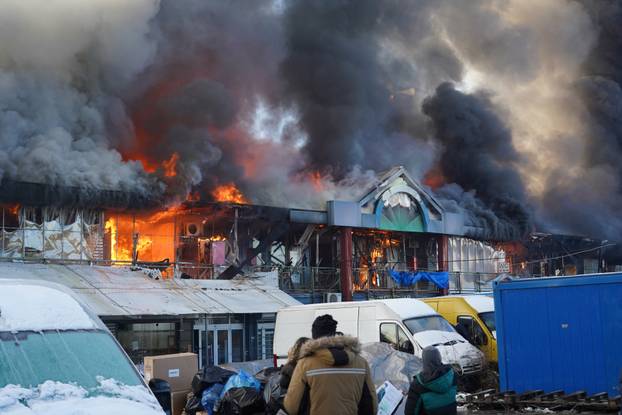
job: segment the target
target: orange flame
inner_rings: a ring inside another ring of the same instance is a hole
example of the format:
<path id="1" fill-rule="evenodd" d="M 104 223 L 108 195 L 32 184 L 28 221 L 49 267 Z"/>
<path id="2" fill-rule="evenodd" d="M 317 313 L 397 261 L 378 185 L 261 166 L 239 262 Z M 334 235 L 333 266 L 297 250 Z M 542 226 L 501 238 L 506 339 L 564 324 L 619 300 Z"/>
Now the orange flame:
<path id="1" fill-rule="evenodd" d="M 216 201 L 221 202 L 228 202 L 242 204 L 247 204 L 248 201 L 241 191 L 236 187 L 234 183 L 228 183 L 217 187 L 212 191 L 212 195 Z"/>
<path id="2" fill-rule="evenodd" d="M 177 205 L 170 207 L 166 210 L 155 213 L 149 217 L 145 219 L 146 222 L 151 224 L 159 222 L 163 220 L 174 216 L 183 210 L 183 207 L 180 205 Z"/>
<path id="3" fill-rule="evenodd" d="M 106 232 L 110 233 L 111 249 L 111 260 L 116 261 L 127 261 L 131 260 L 131 253 L 127 247 L 118 247 L 117 244 L 117 224 L 113 217 L 106 221 L 105 226 Z"/>
<path id="4" fill-rule="evenodd" d="M 323 177 L 319 171 L 315 171 L 311 173 L 310 174 L 310 178 L 314 189 L 318 192 L 324 191 L 325 187 L 323 181 Z"/>
<path id="5" fill-rule="evenodd" d="M 20 205 L 18 204 L 15 205 L 8 208 L 9 212 L 15 215 L 17 215 L 19 212 Z"/>
<path id="6" fill-rule="evenodd" d="M 424 177 L 423 183 L 428 186 L 432 189 L 437 189 L 443 186 L 447 182 L 443 174 L 441 169 L 437 166 L 428 171 Z"/>
<path id="7" fill-rule="evenodd" d="M 132 261 L 132 256 L 134 244 L 133 235 L 135 231 L 138 235 L 136 242 L 136 252 L 139 260 L 149 257 L 153 248 L 162 248 L 154 244 L 153 236 L 158 238 L 159 242 L 164 235 L 158 234 L 157 226 L 163 222 L 166 223 L 183 209 L 181 206 L 173 206 L 164 211 L 160 211 L 146 217 L 136 218 L 135 223 L 130 215 L 126 215 L 120 214 L 110 218 L 105 222 L 105 231 L 110 234 L 110 259 L 113 261 Z M 149 226 L 149 230 L 153 227 L 154 236 L 136 232 L 134 227 L 143 228 L 143 232 L 145 226 Z"/>
<path id="8" fill-rule="evenodd" d="M 200 198 L 200 193 L 197 191 L 188 193 L 185 201 L 192 202 L 200 201 L 201 197 Z"/>
<path id="9" fill-rule="evenodd" d="M 169 159 L 162 162 L 162 165 L 164 169 L 164 173 L 166 177 L 174 177 L 177 175 L 176 166 L 177 168 L 177 163 L 179 159 L 179 154 L 176 152 L 174 152 Z"/>
<path id="10" fill-rule="evenodd" d="M 212 242 L 221 241 L 225 241 L 226 239 L 226 237 L 222 235 L 213 235 L 215 236 L 199 238 L 200 241 L 208 241 Z"/>

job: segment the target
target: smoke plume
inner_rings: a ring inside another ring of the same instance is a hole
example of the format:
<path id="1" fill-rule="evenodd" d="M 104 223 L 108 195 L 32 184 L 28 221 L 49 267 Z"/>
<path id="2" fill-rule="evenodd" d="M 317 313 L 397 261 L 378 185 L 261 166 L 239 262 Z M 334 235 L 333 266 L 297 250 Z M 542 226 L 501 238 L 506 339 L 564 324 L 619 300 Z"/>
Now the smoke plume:
<path id="1" fill-rule="evenodd" d="M 475 222 L 480 222 L 482 228 L 492 230 L 491 234 L 500 236 L 507 239 L 520 237 L 529 230 L 530 218 L 523 183 L 516 169 L 519 156 L 512 143 L 511 132 L 499 118 L 493 105 L 485 94 L 469 95 L 456 90 L 452 84 L 443 83 L 437 89 L 435 94 L 424 101 L 422 110 L 431 120 L 434 136 L 443 144 L 439 156 L 439 163 L 445 179 L 451 185 L 440 189 L 436 192 L 463 206 Z M 472 192 L 470 198 L 461 193 L 456 194 L 455 184 Z"/>
<path id="2" fill-rule="evenodd" d="M 622 221 L 615 219 L 622 206 L 622 169 L 618 161 L 622 152 L 622 5 L 614 0 L 471 0 L 467 6 L 449 0 L 337 1 L 266 0 L 248 1 L 153 0 L 31 1 L 5 0 L 0 9 L 0 179 L 139 193 L 178 202 L 197 190 L 207 199 L 216 186 L 234 182 L 254 203 L 321 208 L 327 199 L 355 199 L 381 171 L 403 164 L 415 178 L 430 185 L 446 208 L 465 214 L 473 228 L 485 229 L 487 237 L 514 238 L 533 228 L 611 238 L 622 230 Z"/>

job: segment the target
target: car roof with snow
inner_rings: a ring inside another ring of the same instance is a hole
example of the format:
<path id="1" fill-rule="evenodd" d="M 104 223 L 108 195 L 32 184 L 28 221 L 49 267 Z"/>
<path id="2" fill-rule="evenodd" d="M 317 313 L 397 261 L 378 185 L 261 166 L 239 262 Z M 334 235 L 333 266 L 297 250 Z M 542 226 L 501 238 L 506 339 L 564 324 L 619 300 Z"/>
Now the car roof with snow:
<path id="1" fill-rule="evenodd" d="M 8 331 L 12 332 L 21 331 L 64 330 L 100 329 L 105 327 L 98 317 L 79 301 L 72 291 L 60 285 L 43 281 L 4 279 L 0 281 L 0 331 Z"/>

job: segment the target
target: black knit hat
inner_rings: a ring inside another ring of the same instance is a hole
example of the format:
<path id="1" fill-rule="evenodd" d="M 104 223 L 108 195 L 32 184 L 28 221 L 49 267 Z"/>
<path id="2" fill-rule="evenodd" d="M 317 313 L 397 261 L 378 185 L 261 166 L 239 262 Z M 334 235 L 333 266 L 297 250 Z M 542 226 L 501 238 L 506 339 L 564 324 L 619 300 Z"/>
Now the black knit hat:
<path id="1" fill-rule="evenodd" d="M 336 336 L 337 321 L 335 321 L 331 315 L 327 314 L 326 315 L 318 316 L 315 320 L 312 325 L 312 335 L 313 339 L 316 339 L 322 337 Z"/>

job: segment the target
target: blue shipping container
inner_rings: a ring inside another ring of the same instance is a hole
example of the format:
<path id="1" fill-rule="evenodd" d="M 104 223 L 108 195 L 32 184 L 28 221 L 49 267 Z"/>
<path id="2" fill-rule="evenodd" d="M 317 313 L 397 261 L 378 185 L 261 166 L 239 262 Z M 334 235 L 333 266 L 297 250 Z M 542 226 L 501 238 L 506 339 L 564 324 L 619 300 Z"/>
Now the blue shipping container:
<path id="1" fill-rule="evenodd" d="M 546 391 L 563 390 L 567 393 L 583 390 L 590 394 L 608 391 L 610 396 L 618 395 L 622 370 L 622 274 L 594 274 L 574 277 L 544 278 L 496 282 L 494 287 L 495 312 L 498 343 L 500 386 L 502 390 L 513 390 L 519 393 L 540 389 Z"/>

